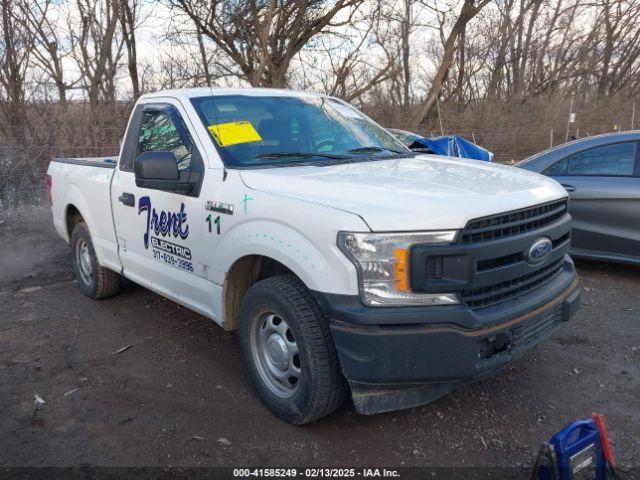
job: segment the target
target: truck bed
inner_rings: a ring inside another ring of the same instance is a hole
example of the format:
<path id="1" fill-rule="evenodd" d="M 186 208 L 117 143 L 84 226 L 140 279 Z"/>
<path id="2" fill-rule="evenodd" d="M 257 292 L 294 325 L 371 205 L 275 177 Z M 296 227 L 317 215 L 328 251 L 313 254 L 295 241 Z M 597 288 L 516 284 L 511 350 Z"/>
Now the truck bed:
<path id="1" fill-rule="evenodd" d="M 117 245 L 111 209 L 110 186 L 117 162 L 117 157 L 67 158 L 53 158 L 47 172 L 50 178 L 52 209 L 55 227 L 58 232 L 68 242 L 72 231 L 67 230 L 67 217 L 70 213 L 67 206 L 72 205 L 71 215 L 76 209 L 82 213 L 83 220 L 86 224 L 92 236 L 93 245 L 101 264 L 119 272 L 120 267 L 117 251 Z"/>

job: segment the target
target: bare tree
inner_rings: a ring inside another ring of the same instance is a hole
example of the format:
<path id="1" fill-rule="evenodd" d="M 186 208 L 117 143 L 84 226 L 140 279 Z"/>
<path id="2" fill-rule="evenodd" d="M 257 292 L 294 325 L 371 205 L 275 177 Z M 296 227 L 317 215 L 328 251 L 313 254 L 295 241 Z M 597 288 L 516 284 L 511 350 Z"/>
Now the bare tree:
<path id="1" fill-rule="evenodd" d="M 468 22 L 474 17 L 488 4 L 490 0 L 482 0 L 478 2 L 475 0 L 465 0 L 455 22 L 448 34 L 444 43 L 444 51 L 443 56 L 429 90 L 425 99 L 418 107 L 416 111 L 407 124 L 407 128 L 416 130 L 435 105 L 445 79 L 453 62 L 457 40 L 464 31 Z"/>
<path id="2" fill-rule="evenodd" d="M 72 54 L 78 65 L 82 75 L 82 79 L 90 103 L 93 107 L 98 104 L 101 98 L 111 102 L 115 101 L 115 76 L 124 40 L 116 38 L 116 31 L 119 21 L 119 0 L 76 0 L 76 5 L 80 19 L 80 25 L 74 25 L 71 18 L 69 29 L 72 48 Z"/>
<path id="3" fill-rule="evenodd" d="M 212 76 L 210 70 L 210 61 L 204 41 L 202 30 L 196 25 L 196 38 L 197 40 L 199 53 L 201 57 L 202 64 L 206 85 L 210 87 L 212 86 Z"/>
<path id="4" fill-rule="evenodd" d="M 170 47 L 162 53 L 159 62 L 157 85 L 161 88 L 169 88 L 208 86 L 218 85 L 219 80 L 223 83 L 228 78 L 232 78 L 237 82 L 238 72 L 233 63 L 226 55 L 220 53 L 218 48 L 186 14 L 176 10 L 167 24 L 166 30 L 160 38 Z"/>
<path id="5" fill-rule="evenodd" d="M 628 81 L 624 77 L 639 54 L 640 27 L 637 20 L 640 10 L 640 4 L 632 0 L 602 0 L 600 4 L 601 12 L 599 19 L 603 30 L 601 36 L 602 51 L 600 63 L 600 73 L 597 82 L 597 92 L 600 97 L 610 94 L 621 88 Z"/>
<path id="6" fill-rule="evenodd" d="M 410 38 L 412 23 L 412 0 L 403 0 L 404 14 L 401 21 L 401 48 L 402 70 L 403 97 L 402 102 L 405 107 L 409 106 L 411 99 L 411 76 L 410 53 Z"/>
<path id="7" fill-rule="evenodd" d="M 65 43 L 63 28 L 59 21 L 52 21 L 49 17 L 52 0 L 46 0 L 42 3 L 37 3 L 28 11 L 28 18 L 29 24 L 35 35 L 36 47 L 33 51 L 32 60 L 35 66 L 41 69 L 49 78 L 55 87 L 59 103 L 64 108 L 67 104 L 67 92 L 73 88 L 81 79 L 70 81 L 66 80 L 63 65 L 64 59 L 72 53 L 62 45 Z"/>
<path id="8" fill-rule="evenodd" d="M 141 0 L 119 0 L 119 17 L 122 35 L 127 51 L 127 65 L 132 87 L 132 91 L 134 99 L 140 96 L 141 92 L 138 70 L 137 48 L 136 39 L 136 30 L 138 26 L 141 4 Z"/>
<path id="9" fill-rule="evenodd" d="M 387 22 L 383 2 L 379 1 L 373 4 L 371 9 L 365 12 L 357 18 L 353 18 L 347 32 L 339 35 L 335 31 L 323 44 L 323 49 L 315 48 L 308 54 L 313 57 L 320 55 L 326 58 L 327 62 L 322 64 L 318 74 L 324 92 L 350 102 L 356 99 L 363 103 L 365 95 L 377 86 L 382 84 L 398 74 L 400 70 L 400 66 L 394 43 L 395 33 L 390 27 L 390 22 Z M 336 38 L 343 38 L 342 42 L 336 42 Z"/>
<path id="10" fill-rule="evenodd" d="M 28 13 L 31 6 L 23 0 L 2 0 L 0 10 L 2 29 L 0 44 L 0 85 L 2 89 L 2 110 L 9 126 L 20 130 L 26 125 L 25 104 L 26 99 L 25 84 L 29 62 L 35 48 L 35 32 L 30 26 Z"/>
<path id="11" fill-rule="evenodd" d="M 196 0 L 169 0 L 170 4 L 188 15 L 200 31 L 214 43 L 235 65 L 239 70 L 238 76 L 254 86 L 284 87 L 286 83 L 286 75 L 292 60 L 310 40 L 330 26 L 338 13 L 357 8 L 364 0 L 338 0 L 329 5 L 323 0 L 288 1 L 284 0 L 250 0 L 242 2 L 227 0 L 213 0 L 209 2 L 203 2 Z M 338 23 L 345 24 L 350 20 L 346 18 Z"/>

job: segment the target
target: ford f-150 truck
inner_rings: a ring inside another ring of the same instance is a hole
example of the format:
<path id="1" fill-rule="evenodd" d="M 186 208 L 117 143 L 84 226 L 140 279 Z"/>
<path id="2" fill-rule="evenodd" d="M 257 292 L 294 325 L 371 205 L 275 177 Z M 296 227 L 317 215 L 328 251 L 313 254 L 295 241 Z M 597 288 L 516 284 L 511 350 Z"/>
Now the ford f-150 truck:
<path id="1" fill-rule="evenodd" d="M 426 404 L 457 388 L 496 372 L 560 328 L 576 310 L 579 298 L 575 269 L 569 256 L 570 226 L 566 191 L 552 179 L 516 168 L 414 153 L 365 115 L 343 101 L 323 95 L 268 89 L 190 89 L 144 94 L 134 106 L 118 158 L 53 159 L 47 177 L 56 231 L 71 245 L 77 285 L 89 298 L 98 299 L 116 294 L 122 276 L 218 322 L 224 329 L 239 330 L 240 344 L 252 382 L 265 404 L 281 418 L 302 425 L 331 413 L 350 393 L 357 411 L 366 414 Z"/>

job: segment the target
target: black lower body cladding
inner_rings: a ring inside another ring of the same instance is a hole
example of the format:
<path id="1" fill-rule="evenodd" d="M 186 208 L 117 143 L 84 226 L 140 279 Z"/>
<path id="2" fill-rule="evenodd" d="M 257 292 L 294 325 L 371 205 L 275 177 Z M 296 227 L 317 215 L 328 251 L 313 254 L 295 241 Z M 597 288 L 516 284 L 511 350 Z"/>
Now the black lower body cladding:
<path id="1" fill-rule="evenodd" d="M 465 305 L 425 307 L 364 307 L 358 297 L 315 293 L 331 322 L 330 327 L 344 375 L 349 381 L 356 410 L 360 413 L 369 414 L 402 409 L 429 403 L 457 388 L 494 374 L 518 358 L 527 350 L 550 336 L 572 317 L 579 305 L 579 293 L 574 265 L 567 255 L 562 272 L 550 282 L 517 298 L 490 308 L 474 311 Z"/>

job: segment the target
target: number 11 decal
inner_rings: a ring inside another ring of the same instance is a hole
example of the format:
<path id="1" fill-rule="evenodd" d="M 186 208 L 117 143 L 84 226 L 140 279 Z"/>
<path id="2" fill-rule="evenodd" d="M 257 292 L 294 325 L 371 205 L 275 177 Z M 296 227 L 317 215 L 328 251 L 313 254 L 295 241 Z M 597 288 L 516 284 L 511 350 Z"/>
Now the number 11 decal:
<path id="1" fill-rule="evenodd" d="M 212 223 L 214 224 L 216 225 L 216 232 L 219 236 L 220 234 L 221 220 L 220 216 L 217 216 L 213 222 L 212 222 L 212 218 L 211 214 L 209 214 L 205 221 L 208 223 L 208 230 L 210 234 L 212 231 Z"/>

